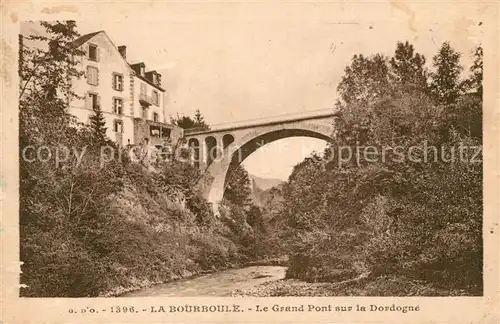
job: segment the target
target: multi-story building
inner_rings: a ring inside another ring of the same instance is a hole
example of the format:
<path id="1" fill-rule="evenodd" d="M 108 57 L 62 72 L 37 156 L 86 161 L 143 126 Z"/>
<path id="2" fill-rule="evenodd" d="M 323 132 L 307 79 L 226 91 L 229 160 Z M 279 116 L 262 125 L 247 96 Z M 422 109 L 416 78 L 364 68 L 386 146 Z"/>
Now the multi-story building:
<path id="1" fill-rule="evenodd" d="M 95 107 L 100 106 L 106 120 L 107 132 L 108 137 L 123 146 L 129 144 L 140 144 L 144 139 L 148 139 L 149 143 L 157 146 L 162 145 L 168 141 L 173 142 L 183 136 L 182 129 L 167 122 L 165 111 L 164 98 L 165 89 L 161 87 L 161 75 L 155 71 L 147 71 L 144 63 L 131 64 L 127 63 L 126 46 L 116 47 L 104 30 L 84 35 L 75 41 L 74 45 L 86 52 L 80 63 L 80 67 L 84 72 L 84 77 L 73 82 L 75 92 L 84 99 L 76 99 L 70 103 L 69 113 L 73 114 L 83 122 L 87 122 L 92 114 Z"/>

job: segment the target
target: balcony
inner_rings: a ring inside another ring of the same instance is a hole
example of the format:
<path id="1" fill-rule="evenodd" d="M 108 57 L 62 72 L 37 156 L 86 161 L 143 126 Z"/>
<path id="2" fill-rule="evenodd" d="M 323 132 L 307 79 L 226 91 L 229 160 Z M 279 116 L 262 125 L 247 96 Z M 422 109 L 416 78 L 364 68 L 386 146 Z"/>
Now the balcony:
<path id="1" fill-rule="evenodd" d="M 163 145 L 171 139 L 173 130 L 175 126 L 171 124 L 169 124 L 140 119 L 141 118 L 134 118 L 134 142 L 139 143 L 146 138 L 148 139 L 150 144 L 155 145 Z"/>
<path id="2" fill-rule="evenodd" d="M 169 140 L 171 136 L 171 129 L 162 125 L 158 125 L 158 124 L 155 125 L 150 123 L 149 128 L 149 138 L 151 142 L 151 144 L 156 145 L 162 144 Z"/>
<path id="3" fill-rule="evenodd" d="M 147 107 L 152 105 L 154 102 L 152 96 L 148 96 L 147 94 L 141 93 L 139 95 L 139 101 L 141 104 L 142 105 Z"/>

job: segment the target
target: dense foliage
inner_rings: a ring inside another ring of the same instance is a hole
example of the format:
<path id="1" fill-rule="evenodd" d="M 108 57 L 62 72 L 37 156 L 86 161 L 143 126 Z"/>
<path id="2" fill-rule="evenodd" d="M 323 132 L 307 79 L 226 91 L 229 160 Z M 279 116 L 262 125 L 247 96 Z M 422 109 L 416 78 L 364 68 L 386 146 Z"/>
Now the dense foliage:
<path id="1" fill-rule="evenodd" d="M 444 43 L 434 58 L 431 68 L 425 67 L 425 58 L 407 42 L 398 44 L 393 58 L 388 58 L 378 54 L 371 56 L 355 55 L 338 87 L 341 100 L 337 104 L 340 115 L 335 121 L 336 132 L 332 135 L 333 140 L 323 154 L 309 157 L 296 167 L 281 191 L 283 199 L 278 208 L 279 231 L 287 241 L 286 247 L 289 255 L 288 277 L 312 281 L 334 281 L 358 278 L 403 277 L 408 285 L 413 280 L 422 280 L 436 287 L 456 290 L 475 295 L 482 293 L 482 162 L 481 158 L 482 116 L 482 50 L 479 46 L 474 52 L 474 61 L 469 79 L 462 80 L 460 54 L 454 51 L 448 43 Z M 366 155 L 365 147 L 370 147 L 370 153 Z"/>
<path id="2" fill-rule="evenodd" d="M 249 174 L 242 165 L 234 165 L 229 168 L 227 176 L 227 183 L 221 208 L 222 212 L 221 216 L 221 220 L 236 233 L 236 243 L 242 247 L 242 253 L 249 256 L 250 259 L 256 259 L 277 256 L 283 252 L 274 248 L 272 238 L 273 233 L 270 226 L 269 221 L 255 201 L 255 193 L 252 188 Z"/>

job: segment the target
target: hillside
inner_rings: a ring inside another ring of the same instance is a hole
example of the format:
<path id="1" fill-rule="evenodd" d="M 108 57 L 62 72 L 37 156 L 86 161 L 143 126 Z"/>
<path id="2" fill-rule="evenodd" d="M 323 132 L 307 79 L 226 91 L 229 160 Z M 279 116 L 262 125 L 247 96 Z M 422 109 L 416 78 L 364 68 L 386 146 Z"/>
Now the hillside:
<path id="1" fill-rule="evenodd" d="M 260 177 L 255 175 L 249 174 L 251 180 L 254 181 L 257 187 L 263 190 L 267 190 L 280 184 L 284 182 L 284 180 L 272 178 L 268 178 Z"/>
<path id="2" fill-rule="evenodd" d="M 266 199 L 270 190 L 282 184 L 284 181 L 279 179 L 265 178 L 260 177 L 250 174 L 249 173 L 249 177 L 251 182 L 251 194 L 253 202 L 257 205 L 261 207 L 265 205 Z"/>

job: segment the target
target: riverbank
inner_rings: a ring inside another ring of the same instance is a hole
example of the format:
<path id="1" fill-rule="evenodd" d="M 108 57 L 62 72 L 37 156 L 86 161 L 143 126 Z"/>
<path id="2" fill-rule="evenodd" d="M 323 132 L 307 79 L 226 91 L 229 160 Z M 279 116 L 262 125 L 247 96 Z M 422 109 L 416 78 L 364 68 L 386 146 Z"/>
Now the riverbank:
<path id="1" fill-rule="evenodd" d="M 466 290 L 452 290 L 435 287 L 430 284 L 423 281 L 411 280 L 405 278 L 393 276 L 385 276 L 371 279 L 351 280 L 335 283 L 311 283 L 293 279 L 286 279 L 270 282 L 245 290 L 237 290 L 233 291 L 232 296 L 237 297 L 241 296 L 258 297 L 284 297 L 288 296 L 307 297 L 353 296 L 455 296 L 467 296 Z"/>
<path id="2" fill-rule="evenodd" d="M 141 295 L 140 291 L 145 291 L 153 288 L 157 286 L 168 285 L 177 285 L 188 280 L 193 280 L 234 270 L 240 270 L 248 268 L 255 268 L 254 271 L 259 267 L 270 267 L 283 268 L 282 274 L 278 275 L 265 273 L 260 274 L 256 273 L 251 273 L 255 278 L 251 279 L 261 279 L 255 277 L 264 276 L 260 278 L 269 278 L 274 276 L 276 280 L 284 278 L 287 259 L 287 257 L 282 257 L 278 258 L 272 258 L 250 261 L 240 265 L 235 264 L 231 266 L 223 268 L 209 270 L 205 270 L 193 273 L 187 271 L 179 275 L 175 275 L 169 280 L 156 282 L 146 281 L 137 282 L 135 285 L 127 287 L 119 287 L 114 290 L 103 295 L 100 297 L 127 297 L 137 295 Z M 261 282 L 256 283 L 256 285 L 266 282 L 266 279 Z"/>
<path id="3" fill-rule="evenodd" d="M 204 296 L 223 297 L 228 297 L 232 296 L 233 291 L 237 289 L 244 290 L 250 289 L 258 286 L 264 283 L 284 279 L 286 268 L 281 266 L 250 266 L 247 267 L 216 272 L 216 273 L 189 278 L 165 283 L 123 294 L 119 297 L 200 297 Z"/>
<path id="4" fill-rule="evenodd" d="M 274 258 L 270 258 L 253 261 L 248 261 L 250 262 L 245 263 L 244 267 L 255 266 L 279 266 L 286 267 L 288 262 L 288 257 L 286 256 L 282 256 L 284 257 Z"/>

